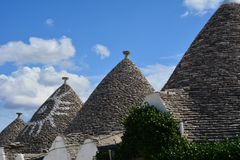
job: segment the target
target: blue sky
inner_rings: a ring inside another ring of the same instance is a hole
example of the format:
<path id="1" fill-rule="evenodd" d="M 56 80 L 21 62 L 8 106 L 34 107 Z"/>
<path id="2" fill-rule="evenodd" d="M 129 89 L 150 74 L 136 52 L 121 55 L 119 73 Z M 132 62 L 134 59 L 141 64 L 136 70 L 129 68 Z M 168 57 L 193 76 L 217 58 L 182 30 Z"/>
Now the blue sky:
<path id="1" fill-rule="evenodd" d="M 75 90 L 83 101 L 85 101 L 94 88 L 107 73 L 119 62 L 123 59 L 122 50 L 128 50 L 131 52 L 130 59 L 140 68 L 156 90 L 160 90 L 163 85 L 170 75 L 174 68 L 188 48 L 198 33 L 222 1 L 220 0 L 172 0 L 168 1 L 150 0 L 123 0 L 119 1 L 105 0 L 90 0 L 86 1 L 80 0 L 34 0 L 25 0 L 21 1 L 17 0 L 1 0 L 0 5 L 0 18 L 1 22 L 0 37 L 0 119 L 0 131 L 16 117 L 15 112 L 19 111 L 24 113 L 24 119 L 29 120 L 32 114 L 61 83 L 61 76 L 66 75 L 70 77 L 69 83 Z"/>

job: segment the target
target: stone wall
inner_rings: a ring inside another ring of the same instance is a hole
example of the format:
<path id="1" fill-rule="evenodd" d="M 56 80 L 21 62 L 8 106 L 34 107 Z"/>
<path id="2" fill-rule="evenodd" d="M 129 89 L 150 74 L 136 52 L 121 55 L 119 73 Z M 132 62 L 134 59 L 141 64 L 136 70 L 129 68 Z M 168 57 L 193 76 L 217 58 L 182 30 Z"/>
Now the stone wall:
<path id="1" fill-rule="evenodd" d="M 30 121 L 27 125 L 19 135 L 17 141 L 21 142 L 24 146 L 23 153 L 39 153 L 49 149 L 52 143 L 57 136 L 63 134 L 65 130 L 69 125 L 72 120 L 76 115 L 76 114 L 82 107 L 82 103 L 78 96 L 72 89 L 69 85 L 63 85 L 58 89 L 57 89 L 55 93 L 49 97 L 46 101 L 35 113 Z"/>
<path id="2" fill-rule="evenodd" d="M 69 133 L 80 133 L 92 135 L 98 135 L 112 133 L 110 132 L 123 130 L 123 126 L 122 123 L 129 113 L 130 108 L 142 103 L 146 95 L 147 95 L 153 92 L 153 89 L 137 67 L 127 58 L 125 58 L 107 75 L 97 87 L 90 96 L 84 105 L 83 109 L 79 112 L 77 116 L 73 121 L 73 122 L 66 132 Z"/>
<path id="3" fill-rule="evenodd" d="M 4 146 L 9 144 L 13 142 L 15 142 L 16 139 L 18 135 L 22 130 L 25 126 L 26 125 L 24 121 L 19 117 L 17 118 L 3 130 L 0 134 L 0 146 Z"/>
<path id="4" fill-rule="evenodd" d="M 196 38 L 180 62 L 169 80 L 163 89 L 166 95 L 163 95 L 162 99 L 166 100 L 167 107 L 173 110 L 173 114 L 178 117 L 183 121 L 188 139 L 196 141 L 204 141 L 209 140 L 213 141 L 217 140 L 221 140 L 227 137 L 234 137 L 240 133 L 240 60 L 240 4 L 223 4 L 216 12 Z M 173 93 L 172 95 L 166 94 L 166 92 Z"/>

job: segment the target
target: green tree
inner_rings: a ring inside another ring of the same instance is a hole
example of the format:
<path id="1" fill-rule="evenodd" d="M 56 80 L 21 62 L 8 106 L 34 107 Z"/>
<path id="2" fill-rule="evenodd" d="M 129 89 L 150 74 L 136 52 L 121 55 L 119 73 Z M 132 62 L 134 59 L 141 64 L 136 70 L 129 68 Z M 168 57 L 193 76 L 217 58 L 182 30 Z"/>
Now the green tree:
<path id="1" fill-rule="evenodd" d="M 210 160 L 221 160 L 219 159 L 228 160 L 236 160 L 240 159 L 240 137 L 238 136 L 234 138 L 221 141 L 200 143 L 195 143 L 189 142 L 184 138 L 182 138 L 179 132 L 178 122 L 174 120 L 171 114 L 158 112 L 154 107 L 147 104 L 143 106 L 139 107 L 132 110 L 129 116 L 124 122 L 125 132 L 122 138 L 122 142 L 115 158 L 115 160 L 136 160 L 136 158 L 142 158 L 145 160 L 203 160 L 201 159 Z"/>
<path id="2" fill-rule="evenodd" d="M 130 114 L 124 122 L 125 132 L 122 138 L 122 143 L 119 150 L 117 154 L 117 159 L 122 160 L 130 160 L 139 157 L 149 160 L 154 158 L 158 153 L 162 153 L 171 148 L 177 147 L 181 144 L 186 144 L 186 140 L 182 138 L 179 132 L 179 126 L 177 122 L 173 118 L 171 114 L 167 113 L 162 113 L 152 106 L 146 104 L 142 106 L 134 109 L 133 109 Z"/>

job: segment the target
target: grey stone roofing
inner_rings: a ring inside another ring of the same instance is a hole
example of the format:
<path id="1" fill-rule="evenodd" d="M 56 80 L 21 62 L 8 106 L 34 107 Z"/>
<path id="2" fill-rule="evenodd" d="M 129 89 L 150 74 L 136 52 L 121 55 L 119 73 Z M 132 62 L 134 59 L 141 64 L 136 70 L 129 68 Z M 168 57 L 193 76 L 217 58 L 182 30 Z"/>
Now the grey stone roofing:
<path id="1" fill-rule="evenodd" d="M 142 103 L 146 95 L 151 93 L 154 91 L 152 87 L 132 61 L 125 57 L 109 74 L 104 78 L 93 92 L 85 103 L 82 109 L 78 114 L 69 128 L 67 129 L 66 133 L 79 133 L 93 135 L 97 136 L 98 135 L 106 134 L 110 133 L 114 131 L 121 131 L 123 128 L 122 121 L 129 113 L 130 108 Z"/>
<path id="2" fill-rule="evenodd" d="M 35 113 L 30 121 L 27 125 L 19 135 L 17 139 L 22 144 L 24 144 L 24 148 L 22 152 L 27 153 L 39 153 L 50 148 L 53 141 L 58 135 L 62 135 L 64 131 L 69 125 L 72 120 L 76 115 L 76 114 L 82 107 L 82 103 L 77 95 L 69 85 L 64 84 L 59 88 L 57 89 Z"/>
<path id="3" fill-rule="evenodd" d="M 221 140 L 227 137 L 233 137 L 240 133 L 240 5 L 233 3 L 231 4 L 224 4 L 219 8 L 196 38 L 178 65 L 162 91 L 161 96 L 165 102 L 166 106 L 179 120 L 184 122 L 185 134 L 189 140 L 198 141 L 202 141 L 211 140 L 209 141 Z"/>
<path id="4" fill-rule="evenodd" d="M 19 133 L 22 131 L 26 124 L 25 123 L 21 118 L 19 115 L 15 120 L 6 127 L 0 134 L 0 146 L 4 146 L 10 144 L 15 141 Z"/>

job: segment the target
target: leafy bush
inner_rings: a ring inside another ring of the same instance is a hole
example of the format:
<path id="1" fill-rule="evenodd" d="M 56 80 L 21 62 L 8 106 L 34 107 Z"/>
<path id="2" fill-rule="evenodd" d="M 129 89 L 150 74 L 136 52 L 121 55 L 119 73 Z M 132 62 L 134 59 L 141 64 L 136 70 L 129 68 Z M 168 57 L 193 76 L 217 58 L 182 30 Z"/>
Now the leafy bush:
<path id="1" fill-rule="evenodd" d="M 225 141 L 219 142 L 212 142 L 199 144 L 195 143 L 188 143 L 187 147 L 184 147 L 180 149 L 178 148 L 172 148 L 168 150 L 163 150 L 165 151 L 160 153 L 152 159 L 157 160 L 163 159 L 170 160 L 203 160 L 201 159 L 210 160 L 235 160 L 240 159 L 240 137 L 236 137 L 235 139 L 230 140 L 226 139 Z"/>
<path id="2" fill-rule="evenodd" d="M 107 152 L 98 152 L 96 155 L 96 160 L 109 160 L 109 153 Z"/>
<path id="3" fill-rule="evenodd" d="M 217 142 L 201 143 L 189 143 L 186 139 L 181 137 L 178 128 L 178 124 L 173 118 L 171 114 L 158 112 L 155 108 L 147 104 L 143 106 L 135 109 L 134 109 L 129 116 L 124 122 L 124 125 L 126 130 L 122 138 L 122 142 L 115 158 L 117 160 L 131 160 L 140 157 L 146 160 L 212 160 L 222 160 L 226 159 L 233 160 L 240 159 L 240 137 L 236 137 L 235 139 L 226 139 L 225 141 Z"/>
<path id="4" fill-rule="evenodd" d="M 138 108 L 133 109 L 128 118 L 124 122 L 125 129 L 126 129 L 122 139 L 123 140 L 119 151 L 117 155 L 117 159 L 127 160 L 134 159 L 138 157 L 142 157 L 146 159 L 150 159 L 154 157 L 155 154 L 160 153 L 164 150 L 170 149 L 170 148 L 178 146 L 181 144 L 186 144 L 186 140 L 182 138 L 178 130 L 178 124 L 173 118 L 171 114 L 158 112 L 157 109 L 152 106 L 146 104 Z"/>

